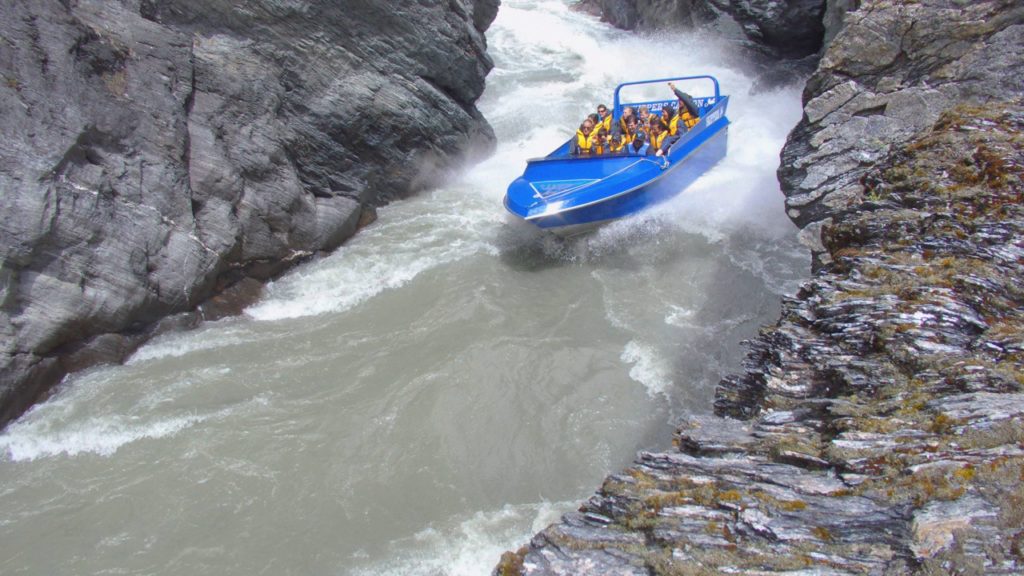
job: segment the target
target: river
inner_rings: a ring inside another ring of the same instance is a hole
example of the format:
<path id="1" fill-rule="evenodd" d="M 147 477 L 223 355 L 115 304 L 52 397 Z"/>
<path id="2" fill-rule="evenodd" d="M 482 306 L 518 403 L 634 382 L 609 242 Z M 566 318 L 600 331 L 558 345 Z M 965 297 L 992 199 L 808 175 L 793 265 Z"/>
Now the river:
<path id="1" fill-rule="evenodd" d="M 668 445 L 673 423 L 686 414 L 710 412 L 715 386 L 722 375 L 739 370 L 743 340 L 779 316 L 779 300 L 808 275 L 809 260 L 785 214 L 775 175 L 781 144 L 801 115 L 799 86 L 752 93 L 752 82 L 710 38 L 679 35 L 643 39 L 610 28 L 556 0 L 505 0 L 488 37 L 495 64 L 480 106 L 499 136 L 497 152 L 443 187 L 382 208 L 378 220 L 330 256 L 305 264 L 268 286 L 266 296 L 242 315 L 161 337 L 141 348 L 125 365 L 96 368 L 68 378 L 55 394 L 0 433 L 0 574 L 318 575 L 487 575 L 504 549 L 514 548 L 597 489 L 604 476 L 628 464 L 638 449 Z M 507 217 L 500 203 L 506 184 L 522 170 L 525 158 L 547 154 L 621 81 L 696 72 L 715 74 L 731 99 L 728 157 L 671 203 L 565 243 L 546 237 Z"/>

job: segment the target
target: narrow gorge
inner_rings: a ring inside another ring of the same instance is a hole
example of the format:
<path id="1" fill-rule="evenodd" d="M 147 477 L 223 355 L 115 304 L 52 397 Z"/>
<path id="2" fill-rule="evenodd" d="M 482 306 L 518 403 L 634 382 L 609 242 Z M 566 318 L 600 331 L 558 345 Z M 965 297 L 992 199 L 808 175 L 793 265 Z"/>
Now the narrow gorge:
<path id="1" fill-rule="evenodd" d="M 1024 7 L 1016 0 L 455 0 L 329 2 L 323 0 L 13 0 L 0 6 L 0 533 L 0 574 L 342 574 L 349 576 L 804 574 L 1018 574 L 1024 571 L 1024 148 Z M 549 153 L 623 80 L 713 74 L 730 97 L 727 157 L 670 202 L 565 242 L 507 218 L 501 196 L 529 158 Z"/>
<path id="2" fill-rule="evenodd" d="M 1024 568 L 1024 340 L 1024 294 L 1019 286 L 1024 266 L 1024 138 L 1023 82 L 1024 8 L 1017 2 L 896 1 L 826 2 L 825 14 L 843 10 L 842 25 L 826 31 L 824 52 L 804 91 L 804 115 L 783 149 L 779 172 L 788 213 L 816 258 L 813 278 L 783 304 L 782 319 L 751 341 L 744 373 L 724 379 L 717 388 L 715 416 L 688 418 L 677 430 L 672 451 L 642 453 L 634 466 L 607 478 L 598 493 L 517 552 L 507 553 L 494 574 L 702 574 L 706 573 L 877 574 L 1019 574 Z M 609 17 L 614 22 L 637 5 L 631 2 L 601 2 L 625 8 Z"/>

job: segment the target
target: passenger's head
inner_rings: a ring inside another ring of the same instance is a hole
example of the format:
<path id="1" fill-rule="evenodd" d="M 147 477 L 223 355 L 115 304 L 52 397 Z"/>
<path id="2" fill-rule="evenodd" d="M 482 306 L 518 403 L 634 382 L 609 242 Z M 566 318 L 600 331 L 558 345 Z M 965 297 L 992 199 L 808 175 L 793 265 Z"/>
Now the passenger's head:
<path id="1" fill-rule="evenodd" d="M 663 126 L 659 118 L 655 116 L 651 116 L 649 124 L 649 127 L 653 134 L 659 134 L 662 130 Z"/>
<path id="2" fill-rule="evenodd" d="M 672 118 L 675 114 L 675 109 L 671 106 L 667 105 L 662 108 L 661 112 L 662 118 L 667 120 Z"/>
<path id="3" fill-rule="evenodd" d="M 626 129 L 631 133 L 635 132 L 637 127 L 637 121 L 635 116 L 630 116 L 626 118 Z"/>
<path id="4" fill-rule="evenodd" d="M 628 106 L 623 109 L 622 117 L 625 118 L 635 117 L 635 111 L 633 107 L 629 106 Z"/>
<path id="5" fill-rule="evenodd" d="M 587 116 L 587 118 L 595 125 L 602 120 L 600 118 L 597 114 L 593 113 Z"/>
<path id="6" fill-rule="evenodd" d="M 650 114 L 649 112 L 649 108 L 645 105 L 646 106 L 641 106 L 639 109 L 639 116 L 642 121 L 646 120 L 646 119 Z"/>
<path id="7" fill-rule="evenodd" d="M 607 106 L 603 104 L 599 104 L 597 108 L 597 112 L 599 116 L 603 119 L 608 113 L 609 112 Z"/>
<path id="8" fill-rule="evenodd" d="M 590 118 L 586 118 L 580 126 L 580 130 L 585 134 L 589 134 L 593 129 L 594 123 Z"/>

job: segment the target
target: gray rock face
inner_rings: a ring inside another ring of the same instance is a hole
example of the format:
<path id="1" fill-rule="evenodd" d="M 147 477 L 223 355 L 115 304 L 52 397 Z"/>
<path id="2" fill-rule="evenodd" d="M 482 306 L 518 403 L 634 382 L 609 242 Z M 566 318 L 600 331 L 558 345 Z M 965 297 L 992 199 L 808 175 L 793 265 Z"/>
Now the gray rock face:
<path id="1" fill-rule="evenodd" d="M 824 34 L 823 17 L 827 6 L 824 0 L 587 0 L 585 4 L 596 8 L 605 20 L 615 26 L 630 30 L 662 30 L 676 28 L 714 28 L 721 32 L 738 32 L 737 36 L 746 39 L 746 44 L 776 57 L 796 59 L 817 53 L 821 47 Z"/>
<path id="2" fill-rule="evenodd" d="M 0 192 L 0 425 L 21 411 L 67 370 L 60 359 L 89 338 L 116 333 L 135 337 L 162 316 L 191 309 L 224 286 L 244 276 L 268 277 L 309 254 L 334 248 L 354 232 L 363 212 L 435 182 L 453 162 L 490 152 L 493 134 L 474 106 L 490 66 L 483 33 L 496 14 L 499 0 L 454 0 L 450 2 L 345 2 L 150 0 L 15 0 L 0 5 Z M 99 348 L 114 351 L 106 337 Z"/>
<path id="3" fill-rule="evenodd" d="M 969 2 L 935 0 L 915 3 L 861 2 L 859 9 L 844 14 L 844 25 L 828 46 L 804 93 L 805 115 L 784 146 L 779 174 L 789 215 L 802 228 L 824 220 L 857 204 L 864 191 L 863 176 L 880 159 L 934 123 L 942 113 L 961 103 L 981 104 L 1014 98 L 1024 92 L 1024 77 L 1020 73 L 1020 63 L 1024 58 L 1024 5 L 1012 0 Z M 832 14 L 841 13 L 848 2 L 831 2 Z"/>

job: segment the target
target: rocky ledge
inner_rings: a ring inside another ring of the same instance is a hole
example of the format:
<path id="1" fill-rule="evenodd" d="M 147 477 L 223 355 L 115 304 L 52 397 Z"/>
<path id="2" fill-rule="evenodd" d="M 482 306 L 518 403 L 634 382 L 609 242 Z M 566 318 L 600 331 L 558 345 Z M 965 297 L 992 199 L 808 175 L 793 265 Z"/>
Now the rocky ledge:
<path id="1" fill-rule="evenodd" d="M 465 157 L 489 153 L 494 134 L 474 106 L 491 66 L 483 34 L 497 13 L 498 0 L 344 2 L 273 0 L 13 0 L 0 5 L 0 325 L 0 426 L 20 413 L 70 370 L 121 358 L 152 333 L 239 310 L 238 299 L 258 293 L 260 282 L 316 252 L 333 249 L 374 216 L 374 207 L 429 185 Z"/>
<path id="2" fill-rule="evenodd" d="M 804 193 L 817 191 L 807 173 L 829 174 L 816 185 L 828 187 L 808 203 L 815 211 L 803 224 L 813 233 L 818 257 L 813 277 L 795 296 L 784 300 L 781 320 L 752 341 L 744 372 L 720 383 L 713 416 L 693 417 L 679 426 L 672 451 L 642 453 L 633 467 L 607 478 L 597 494 L 517 551 L 504 554 L 496 575 L 871 574 L 1018 574 L 1024 572 L 1024 294 L 1024 107 L 1019 83 L 1022 9 L 1008 2 L 863 2 L 827 50 L 805 93 L 806 115 L 789 140 L 780 172 L 784 182 L 799 161 Z M 877 50 L 883 39 L 906 50 L 885 61 L 857 62 Z M 876 108 L 854 106 L 876 80 L 888 90 Z M 906 33 L 893 41 L 882 22 L 898 23 Z M 877 123 L 878 139 L 865 141 L 864 123 Z M 837 96 L 829 112 L 817 114 L 826 94 Z M 849 155 L 867 146 L 874 151 L 854 162 Z M 860 66 L 889 76 L 852 74 Z M 851 90 L 841 99 L 835 89 L 844 84 Z M 902 22 L 909 10 L 917 19 Z"/>

